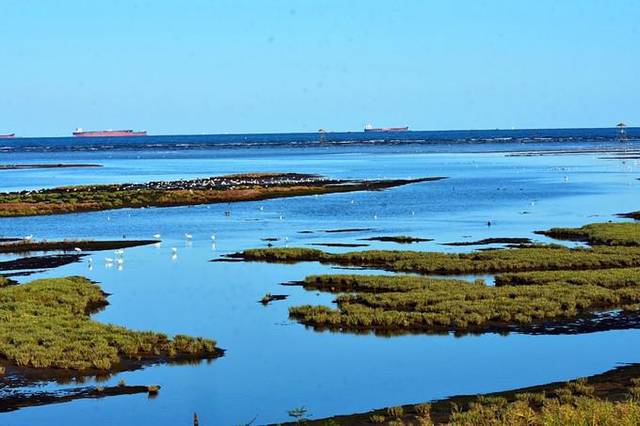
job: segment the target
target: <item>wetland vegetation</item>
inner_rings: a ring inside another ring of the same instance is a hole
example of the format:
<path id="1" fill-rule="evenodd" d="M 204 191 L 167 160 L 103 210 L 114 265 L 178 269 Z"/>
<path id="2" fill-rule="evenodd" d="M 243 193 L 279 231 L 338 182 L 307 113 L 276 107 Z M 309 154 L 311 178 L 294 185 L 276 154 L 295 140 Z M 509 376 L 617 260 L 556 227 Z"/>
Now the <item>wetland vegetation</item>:
<path id="1" fill-rule="evenodd" d="M 628 279 L 635 280 L 635 285 L 631 286 L 609 288 L 595 284 L 571 285 L 552 282 L 538 285 L 490 287 L 480 280 L 474 284 L 467 281 L 438 279 L 414 276 L 392 276 L 336 275 L 308 277 L 303 284 L 305 288 L 344 294 L 336 296 L 337 309 L 321 306 L 304 305 L 290 308 L 290 316 L 304 324 L 320 329 L 369 330 L 394 333 L 411 332 L 469 332 L 511 330 L 526 329 L 530 324 L 571 319 L 601 310 L 622 308 L 626 311 L 637 311 L 640 307 L 640 279 L 635 271 Z"/>
<path id="2" fill-rule="evenodd" d="M 229 255 L 228 258 L 255 261 L 293 263 L 308 261 L 316 261 L 327 264 L 384 269 L 397 272 L 407 272 L 425 274 L 441 274 L 445 275 L 528 271 L 539 270 L 576 270 L 633 267 L 640 267 L 640 247 L 596 246 L 588 248 L 570 248 L 554 245 L 535 246 L 466 253 L 454 253 L 384 250 L 367 250 L 335 254 L 311 248 L 269 248 L 251 249 Z"/>
<path id="3" fill-rule="evenodd" d="M 621 328 L 628 314 L 628 327 L 635 327 L 637 313 L 640 309 L 640 250 L 631 243 L 640 226 L 636 223 L 606 224 L 589 225 L 556 233 L 570 239 L 576 235 L 607 244 L 575 248 L 553 245 L 530 245 L 468 253 L 451 253 L 375 250 L 335 254 L 313 249 L 287 248 L 249 250 L 232 256 L 237 258 L 275 262 L 319 261 L 324 263 L 385 269 L 397 272 L 415 272 L 423 274 L 439 274 L 498 273 L 495 286 L 487 286 L 482 279 L 472 283 L 467 281 L 404 275 L 330 275 L 312 276 L 299 283 L 307 289 L 336 293 L 337 308 L 307 305 L 290 307 L 290 317 L 315 328 L 348 331 L 372 331 L 387 334 L 414 332 L 436 333 L 453 331 L 458 333 L 496 331 L 541 332 L 546 324 L 557 333 L 560 323 L 575 324 L 571 331 L 578 329 L 593 331 L 610 327 Z M 614 321 L 609 315 L 600 324 L 598 315 L 606 311 L 621 311 Z M 577 320 L 585 322 L 575 326 Z"/>
<path id="4" fill-rule="evenodd" d="M 274 198 L 356 191 L 379 190 L 409 184 L 444 179 L 440 177 L 413 179 L 379 180 L 339 180 L 326 178 L 316 175 L 289 173 L 258 173 L 252 174 L 231 175 L 189 180 L 152 182 L 141 184 L 118 184 L 73 186 L 27 191 L 0 193 L 0 217 L 44 215 L 128 208 L 163 207 L 259 200 Z"/>
<path id="5" fill-rule="evenodd" d="M 537 233 L 556 239 L 565 240 L 583 241 L 593 245 L 635 246 L 640 246 L 640 225 L 637 223 L 594 223 L 578 228 L 555 228 L 545 231 L 538 231 Z"/>
<path id="6" fill-rule="evenodd" d="M 463 395 L 430 402 L 383 408 L 364 413 L 340 416 L 306 422 L 311 425 L 332 425 L 349 426 L 379 424 L 396 425 L 506 426 L 523 425 L 533 426 L 564 425 L 584 425 L 629 426 L 638 424 L 640 420 L 640 365 L 627 365 L 596 375 L 567 382 L 559 382 L 507 391 L 481 395 Z"/>
<path id="7" fill-rule="evenodd" d="M 92 320 L 89 314 L 107 305 L 106 295 L 98 285 L 81 276 L 53 279 L 41 279 L 25 284 L 0 288 L 0 356 L 19 367 L 81 370 L 117 370 L 122 360 L 133 360 L 138 362 L 178 359 L 203 359 L 216 357 L 222 353 L 213 340 L 177 335 L 172 339 L 162 333 L 134 331 L 118 326 L 100 323 Z"/>

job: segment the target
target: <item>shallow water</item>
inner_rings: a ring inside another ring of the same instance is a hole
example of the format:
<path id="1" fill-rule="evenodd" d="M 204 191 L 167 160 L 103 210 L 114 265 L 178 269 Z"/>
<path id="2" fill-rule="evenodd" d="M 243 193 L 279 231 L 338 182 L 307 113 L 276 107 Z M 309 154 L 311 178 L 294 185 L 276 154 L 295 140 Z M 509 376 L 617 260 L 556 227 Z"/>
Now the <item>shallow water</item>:
<path id="1" fill-rule="evenodd" d="M 307 303 L 331 304 L 333 296 L 279 284 L 319 272 L 364 273 L 373 271 L 347 271 L 313 263 L 282 265 L 207 262 L 225 253 L 267 245 L 261 238 L 276 237 L 275 246 L 301 246 L 321 242 L 364 243 L 358 239 L 382 235 L 408 235 L 435 239 L 429 242 L 406 245 L 369 241 L 370 248 L 469 251 L 475 247 L 450 247 L 441 243 L 496 237 L 529 237 L 538 241 L 550 241 L 531 232 L 555 226 L 576 226 L 595 221 L 617 220 L 613 214 L 638 209 L 640 166 L 636 160 L 602 160 L 602 153 L 520 157 L 505 155 L 521 145 L 491 142 L 461 149 L 455 144 L 340 145 L 296 147 L 157 149 L 45 153 L 20 150 L 0 154 L 0 164 L 74 161 L 104 164 L 101 169 L 0 170 L 0 191 L 85 183 L 145 181 L 256 171 L 284 171 L 316 173 L 338 178 L 402 178 L 447 175 L 447 180 L 415 184 L 383 191 L 327 195 L 222 205 L 112 211 L 47 217 L 0 219 L 0 236 L 32 235 L 36 238 L 148 238 L 161 232 L 162 245 L 125 249 L 123 268 L 109 267 L 103 261 L 114 253 L 94 252 L 92 270 L 86 261 L 39 274 L 35 277 L 81 274 L 100 282 L 112 303 L 94 318 L 134 328 L 199 335 L 216 339 L 227 352 L 223 358 L 193 366 L 157 366 L 116 375 L 106 383 L 161 384 L 160 396 L 152 401 L 143 395 L 88 400 L 20 410 L 0 416 L 0 425 L 48 424 L 53 419 L 64 419 L 64 424 L 188 424 L 195 410 L 202 425 L 246 423 L 257 416 L 256 424 L 285 421 L 289 409 L 305 405 L 314 417 L 363 411 L 382 406 L 422 401 L 462 393 L 479 393 L 573 378 L 604 371 L 620 363 L 639 361 L 640 333 L 636 329 L 569 336 L 482 335 L 461 337 L 416 335 L 393 337 L 316 332 L 288 320 L 287 307 Z M 574 150 L 612 147 L 619 149 L 619 141 L 583 140 L 565 146 Z M 266 292 L 288 294 L 289 298 L 264 307 L 257 302 Z M 558 150 L 558 142 L 529 144 L 526 149 Z M 338 228 L 369 228 L 373 230 L 350 233 L 324 233 Z M 179 250 L 175 259 L 170 255 L 173 246 Z M 193 242 L 184 239 L 186 232 L 193 234 Z M 626 147 L 639 148 L 640 144 L 630 142 Z M 325 248 L 337 252 L 349 248 Z"/>

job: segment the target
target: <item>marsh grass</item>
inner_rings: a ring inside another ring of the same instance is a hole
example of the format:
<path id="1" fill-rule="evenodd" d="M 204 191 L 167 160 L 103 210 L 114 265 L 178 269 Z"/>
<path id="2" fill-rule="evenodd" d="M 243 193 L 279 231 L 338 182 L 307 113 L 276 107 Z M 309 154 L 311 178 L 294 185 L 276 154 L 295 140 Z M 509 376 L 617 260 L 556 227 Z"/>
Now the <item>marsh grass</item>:
<path id="1" fill-rule="evenodd" d="M 457 331 L 505 328 L 512 324 L 527 325 L 548 320 L 571 319 L 584 314 L 604 309 L 620 308 L 631 311 L 636 310 L 640 299 L 640 280 L 633 286 L 610 288 L 591 284 L 575 285 L 548 283 L 540 285 L 488 287 L 482 283 L 411 276 L 390 276 L 338 275 L 334 276 L 315 276 L 308 278 L 312 288 L 341 294 L 336 298 L 337 309 L 321 306 L 308 305 L 291 307 L 289 311 L 291 317 L 305 324 L 320 328 L 358 330 L 421 331 Z"/>
<path id="2" fill-rule="evenodd" d="M 301 248 L 272 248 L 250 249 L 231 256 L 247 260 L 280 263 L 293 263 L 307 261 L 317 261 L 322 263 L 383 269 L 399 272 L 408 272 L 424 274 L 440 274 L 444 275 L 461 274 L 513 272 L 543 270 L 574 270 L 640 267 L 640 247 L 597 246 L 590 248 L 569 248 L 551 245 L 491 250 L 471 253 L 452 253 L 380 250 L 370 250 L 342 253 L 330 253 L 315 249 Z"/>
<path id="3" fill-rule="evenodd" d="M 577 285 L 595 285 L 613 289 L 640 286 L 640 268 L 622 268 L 620 269 L 588 270 L 580 271 L 540 271 L 516 273 L 500 274 L 495 277 L 495 283 L 497 286 L 510 285 L 537 285 L 554 284 Z"/>
<path id="4" fill-rule="evenodd" d="M 163 207 L 258 200 L 285 197 L 381 189 L 413 183 L 444 179 L 440 177 L 400 180 L 344 181 L 327 179 L 314 175 L 283 173 L 284 174 L 250 174 L 222 176 L 190 181 L 160 182 L 151 182 L 147 184 L 119 184 L 72 186 L 29 191 L 0 193 L 0 217 L 8 217 L 58 214 L 126 208 Z"/>
<path id="5" fill-rule="evenodd" d="M 537 233 L 556 239 L 563 240 L 571 240 L 584 241 L 594 245 L 634 246 L 640 246 L 640 223 L 632 223 L 599 223 L 589 224 L 579 228 L 555 228 L 545 231 L 538 231 Z"/>
<path id="6" fill-rule="evenodd" d="M 209 358 L 217 355 L 218 350 L 213 340 L 177 335 L 172 340 L 160 333 L 129 330 L 123 327 L 95 322 L 88 316 L 91 312 L 106 305 L 106 296 L 97 285 L 82 277 L 67 277 L 54 279 L 41 279 L 22 285 L 0 288 L 0 355 L 18 366 L 25 367 L 83 370 L 88 369 L 109 370 L 124 359 L 139 360 L 148 357 L 158 359 L 165 357 L 169 359 L 178 357 Z"/>
<path id="7" fill-rule="evenodd" d="M 308 422 L 313 425 L 320 425 L 333 421 L 345 426 L 352 426 L 374 423 L 378 424 L 429 425 L 488 426 L 560 426 L 569 425 L 592 426 L 634 426 L 640 424 L 640 364 L 633 364 L 620 367 L 586 378 L 580 378 L 564 383 L 552 383 L 525 388 L 508 390 L 484 395 L 461 395 L 433 401 L 429 403 L 403 405 L 400 417 L 394 417 L 392 413 L 396 413 L 396 407 L 381 408 L 363 413 L 338 416 L 328 419 L 320 419 Z"/>

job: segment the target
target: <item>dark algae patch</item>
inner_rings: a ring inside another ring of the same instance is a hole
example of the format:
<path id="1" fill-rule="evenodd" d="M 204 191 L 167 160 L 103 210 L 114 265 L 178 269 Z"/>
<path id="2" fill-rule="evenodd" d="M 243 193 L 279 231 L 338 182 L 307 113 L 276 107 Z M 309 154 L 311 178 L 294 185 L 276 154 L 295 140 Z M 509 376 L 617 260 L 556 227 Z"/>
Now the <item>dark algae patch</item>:
<path id="1" fill-rule="evenodd" d="M 376 237 L 372 237 L 360 239 L 363 241 L 372 241 L 389 242 L 393 242 L 401 244 L 407 244 L 423 242 L 434 241 L 431 239 L 414 237 L 406 236 L 380 236 Z"/>
<path id="2" fill-rule="evenodd" d="M 559 382 L 481 395 L 462 395 L 429 402 L 382 408 L 364 413 L 337 416 L 305 422 L 311 425 L 330 425 L 353 426 L 381 424 L 428 425 L 472 426 L 481 425 L 492 426 L 523 425 L 538 426 L 559 425 L 637 425 L 640 418 L 640 365 L 634 364 L 619 367 L 601 374 L 565 382 Z"/>
<path id="3" fill-rule="evenodd" d="M 358 191 L 380 190 L 408 184 L 439 180 L 444 178 L 440 177 L 431 177 L 416 179 L 376 180 L 341 180 L 325 178 L 317 175 L 290 173 L 256 173 L 221 176 L 190 180 L 168 181 L 160 181 L 141 184 L 120 184 L 73 186 L 20 192 L 0 193 L 0 216 L 8 217 L 57 214 L 127 208 L 184 206 L 189 205 L 251 201 L 276 198 Z"/>

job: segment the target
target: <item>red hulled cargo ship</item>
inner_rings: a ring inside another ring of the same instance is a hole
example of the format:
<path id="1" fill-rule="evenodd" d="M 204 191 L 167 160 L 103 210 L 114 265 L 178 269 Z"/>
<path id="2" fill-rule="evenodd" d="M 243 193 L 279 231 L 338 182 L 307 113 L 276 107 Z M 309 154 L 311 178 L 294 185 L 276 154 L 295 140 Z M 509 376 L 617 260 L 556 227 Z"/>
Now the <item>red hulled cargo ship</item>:
<path id="1" fill-rule="evenodd" d="M 119 137 L 142 136 L 146 136 L 148 132 L 144 131 L 122 130 L 112 130 L 90 131 L 85 131 L 81 128 L 77 128 L 72 134 L 77 137 Z"/>
<path id="2" fill-rule="evenodd" d="M 364 128 L 365 133 L 366 132 L 405 132 L 409 130 L 409 126 L 401 127 L 396 127 L 378 128 L 374 128 L 371 124 L 367 124 Z"/>

